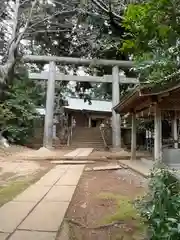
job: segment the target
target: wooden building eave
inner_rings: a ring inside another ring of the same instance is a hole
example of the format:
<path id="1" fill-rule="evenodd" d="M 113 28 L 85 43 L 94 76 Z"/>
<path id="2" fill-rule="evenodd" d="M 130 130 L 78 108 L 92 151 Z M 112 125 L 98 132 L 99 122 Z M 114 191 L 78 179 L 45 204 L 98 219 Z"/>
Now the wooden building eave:
<path id="1" fill-rule="evenodd" d="M 64 111 L 68 113 L 77 112 L 81 112 L 91 114 L 98 114 L 107 116 L 111 116 L 112 114 L 112 112 L 106 111 L 99 111 L 93 110 L 95 111 L 84 109 L 78 109 L 64 108 Z"/>
<path id="2" fill-rule="evenodd" d="M 125 96 L 119 104 L 114 107 L 114 109 L 116 112 L 124 115 L 125 114 L 133 112 L 139 113 L 143 111 L 144 113 L 145 111 L 147 116 L 148 109 L 152 108 L 152 114 L 153 116 L 154 107 L 157 103 L 162 110 L 167 111 L 175 110 L 176 111 L 180 111 L 180 85 L 179 83 L 174 86 L 168 88 L 161 91 L 153 90 L 151 88 L 151 92 L 147 87 L 142 88 L 138 87 L 136 88 L 130 93 Z"/>

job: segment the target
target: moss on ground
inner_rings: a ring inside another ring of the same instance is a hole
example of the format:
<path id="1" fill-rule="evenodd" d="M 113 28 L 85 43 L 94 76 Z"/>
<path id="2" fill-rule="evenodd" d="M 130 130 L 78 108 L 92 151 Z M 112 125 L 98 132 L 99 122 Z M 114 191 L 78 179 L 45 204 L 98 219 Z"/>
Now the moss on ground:
<path id="1" fill-rule="evenodd" d="M 1 206 L 7 202 L 12 200 L 14 197 L 27 188 L 30 184 L 31 183 L 26 180 L 20 180 L 22 181 L 17 181 L 10 183 L 6 186 L 0 187 L 0 206 Z"/>
<path id="2" fill-rule="evenodd" d="M 36 182 L 46 173 L 50 170 L 49 167 L 48 169 L 40 171 L 35 174 L 14 180 L 10 182 L 8 182 L 6 186 L 0 186 L 0 207 L 6 203 L 10 201 L 14 198 L 19 194 L 22 192 L 31 185 Z"/>
<path id="3" fill-rule="evenodd" d="M 115 214 L 111 215 L 106 217 L 104 221 L 107 223 L 110 223 L 118 221 L 136 220 L 140 220 L 141 218 L 134 206 L 132 200 L 125 196 L 120 195 L 116 195 L 112 193 L 100 193 L 98 197 L 102 199 L 109 200 L 113 200 L 116 202 L 117 206 L 117 210 Z"/>
<path id="4" fill-rule="evenodd" d="M 130 222 L 131 227 L 133 227 L 133 236 L 131 235 L 132 238 L 128 238 L 131 236 L 127 233 L 123 233 L 123 239 L 141 239 L 140 236 L 141 235 L 145 232 L 145 226 L 142 219 L 137 210 L 134 206 L 133 200 L 125 196 L 120 195 L 116 194 L 103 192 L 99 194 L 98 193 L 98 198 L 105 200 L 109 200 L 115 202 L 117 206 L 117 209 L 115 213 L 110 215 L 105 216 L 100 223 L 107 224 L 115 222 L 122 222 L 128 226 Z M 122 233 L 121 233 L 117 236 L 116 240 L 122 238 Z"/>

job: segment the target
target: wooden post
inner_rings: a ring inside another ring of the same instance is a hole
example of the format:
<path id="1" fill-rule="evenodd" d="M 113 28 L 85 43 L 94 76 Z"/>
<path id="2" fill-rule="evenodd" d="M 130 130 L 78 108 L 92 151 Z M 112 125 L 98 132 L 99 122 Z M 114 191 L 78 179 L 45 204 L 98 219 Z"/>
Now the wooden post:
<path id="1" fill-rule="evenodd" d="M 132 116 L 132 121 L 131 136 L 131 160 L 136 160 L 136 115 L 133 111 Z"/>
<path id="2" fill-rule="evenodd" d="M 71 128 L 73 125 L 74 118 L 73 115 L 71 115 Z"/>
<path id="3" fill-rule="evenodd" d="M 44 139 L 43 146 L 46 148 L 52 148 L 53 138 L 53 122 L 54 106 L 54 102 L 55 86 L 56 70 L 56 66 L 54 62 L 50 62 L 49 67 L 49 75 L 47 87 L 46 104 L 46 113 L 45 117 L 44 134 Z"/>
<path id="4" fill-rule="evenodd" d="M 158 105 L 158 104 L 155 105 L 155 109 L 154 126 L 154 157 L 155 161 L 162 161 L 162 123 L 161 114 L 161 110 Z"/>
<path id="5" fill-rule="evenodd" d="M 121 125 L 120 118 L 120 114 L 116 114 L 116 113 L 113 109 L 112 111 L 112 143 L 114 151 L 116 149 L 122 148 L 121 147 L 121 134 L 120 123 Z M 114 66 L 112 70 L 112 107 L 116 106 L 119 103 L 120 99 L 119 82 L 119 70 L 118 66 Z"/>
<path id="6" fill-rule="evenodd" d="M 91 116 L 89 114 L 88 119 L 88 127 L 91 128 Z"/>
<path id="7" fill-rule="evenodd" d="M 174 148 L 177 149 L 178 149 L 178 134 L 177 119 L 177 113 L 175 110 L 174 114 L 174 118 L 172 122 L 172 126 L 173 136 L 175 142 L 174 143 Z"/>

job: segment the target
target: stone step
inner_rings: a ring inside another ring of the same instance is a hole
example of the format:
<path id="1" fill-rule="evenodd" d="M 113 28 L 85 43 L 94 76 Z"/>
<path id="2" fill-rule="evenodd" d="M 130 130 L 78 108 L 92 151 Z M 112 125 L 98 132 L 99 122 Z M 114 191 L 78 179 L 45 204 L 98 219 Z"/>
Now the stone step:
<path id="1" fill-rule="evenodd" d="M 103 143 L 102 139 L 101 141 L 95 140 L 91 140 L 87 139 L 83 141 L 78 141 L 80 140 L 76 141 L 78 140 L 74 140 L 71 142 L 80 143 L 86 143 L 84 144 L 89 143 L 96 143 L 94 144 L 98 143 L 96 144 L 100 143 L 104 144 Z"/>
<path id="2" fill-rule="evenodd" d="M 99 141 L 94 141 L 96 142 L 92 141 L 81 141 L 83 142 L 79 141 L 72 141 L 72 144 L 70 145 L 77 144 L 86 144 L 84 145 L 89 144 L 102 144 L 100 145 L 104 144 L 102 140 L 101 142 Z"/>
<path id="3" fill-rule="evenodd" d="M 88 142 L 100 141 L 100 142 L 104 140 L 101 138 L 96 138 L 90 137 L 92 138 L 87 137 L 83 138 L 85 137 L 81 138 L 72 138 L 72 141 L 90 141 Z"/>
<path id="4" fill-rule="evenodd" d="M 84 147 L 90 147 L 98 149 L 103 149 L 105 148 L 103 139 L 102 138 L 99 128 L 100 127 L 94 128 L 89 128 L 77 127 L 74 131 L 72 138 L 72 141 L 70 145 L 71 147 L 75 147 L 79 148 Z M 111 136 L 107 135 L 106 138 L 107 146 L 112 145 Z"/>
<path id="5" fill-rule="evenodd" d="M 73 141 L 71 144 L 71 146 L 76 145 L 82 144 L 83 145 L 91 144 L 92 146 L 92 144 L 95 145 L 104 145 L 104 143 L 102 142 L 93 142 L 89 141 L 85 142 Z"/>
<path id="6" fill-rule="evenodd" d="M 73 139 L 85 139 L 89 138 L 90 139 L 102 139 L 102 137 L 100 136 L 96 136 L 94 135 L 90 136 L 82 134 L 83 135 L 76 136 L 72 136 Z"/>
<path id="7" fill-rule="evenodd" d="M 87 146 L 83 146 L 83 148 L 90 147 L 96 149 L 104 149 L 106 147 L 102 146 L 97 146 L 89 145 Z M 82 146 L 81 145 L 77 145 L 76 147 L 75 145 L 75 150 L 77 148 L 81 148 Z"/>
<path id="8" fill-rule="evenodd" d="M 88 147 L 93 148 L 104 148 L 104 145 L 97 145 L 89 144 L 86 146 L 87 145 L 78 144 L 80 145 L 76 144 L 78 145 L 73 145 L 74 148 L 90 148 Z"/>

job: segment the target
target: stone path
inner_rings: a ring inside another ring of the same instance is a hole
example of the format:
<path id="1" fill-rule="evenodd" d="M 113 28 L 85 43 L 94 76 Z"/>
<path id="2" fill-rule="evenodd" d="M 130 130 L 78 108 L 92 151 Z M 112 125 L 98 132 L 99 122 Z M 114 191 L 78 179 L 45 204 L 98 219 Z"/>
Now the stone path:
<path id="1" fill-rule="evenodd" d="M 82 161 L 74 160 L 58 160 L 60 161 L 57 160 L 55 161 L 51 161 L 52 164 L 92 164 L 96 162 L 94 161 L 88 161 L 80 160 Z"/>
<path id="2" fill-rule="evenodd" d="M 133 170 L 139 173 L 145 177 L 149 177 L 151 172 L 152 166 L 153 165 L 147 164 L 145 163 L 140 160 L 132 161 L 134 160 L 119 160 L 119 163 L 124 165 Z"/>
<path id="3" fill-rule="evenodd" d="M 90 152 L 91 154 L 93 150 L 93 148 L 77 148 L 77 149 L 63 156 L 68 157 L 84 157 L 89 156 Z"/>
<path id="4" fill-rule="evenodd" d="M 22 193 L 15 198 L 10 202 L 4 205 L 0 209 L 0 240 L 19 240 L 23 239 L 30 240 L 34 239 L 37 240 L 55 240 L 57 232 L 62 223 L 65 214 L 70 202 L 79 180 L 84 168 L 84 165 L 58 165 L 41 178 L 38 182 L 31 186 Z"/>
<path id="5" fill-rule="evenodd" d="M 66 158 L 81 158 L 89 156 L 92 153 L 93 149 L 94 148 L 78 148 L 75 150 L 69 152 L 69 150 L 61 150 L 63 149 L 57 150 L 58 149 L 50 150 L 43 147 L 37 150 L 30 150 L 21 152 L 14 155 L 8 158 L 8 160 L 13 160 L 14 162 L 15 158 L 17 160 L 34 160 L 32 161 L 38 160 L 36 161 L 45 160 L 57 160 L 65 158 L 67 160 Z"/>

